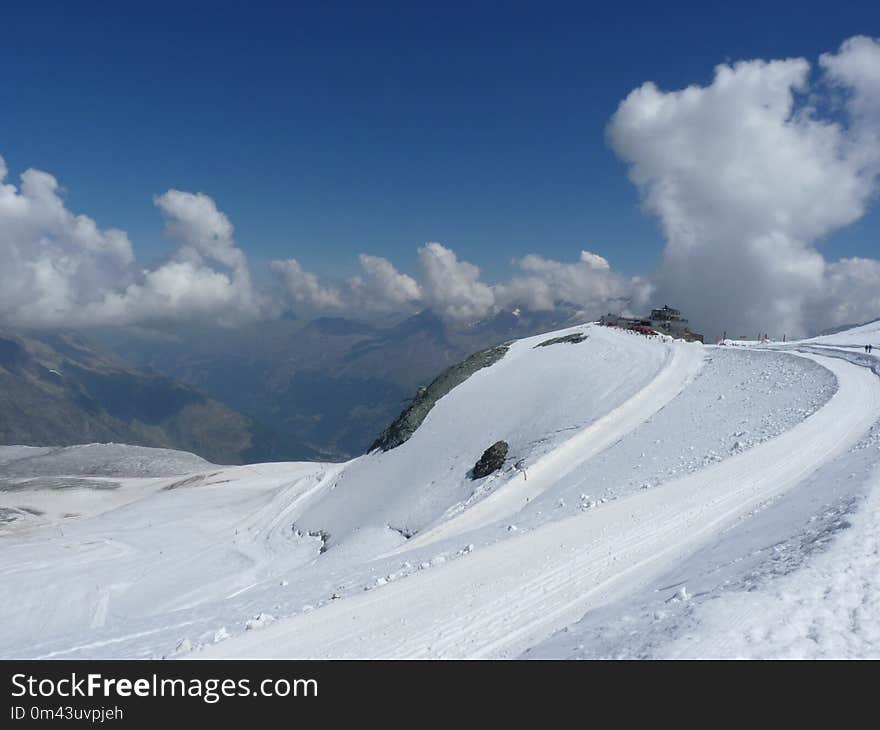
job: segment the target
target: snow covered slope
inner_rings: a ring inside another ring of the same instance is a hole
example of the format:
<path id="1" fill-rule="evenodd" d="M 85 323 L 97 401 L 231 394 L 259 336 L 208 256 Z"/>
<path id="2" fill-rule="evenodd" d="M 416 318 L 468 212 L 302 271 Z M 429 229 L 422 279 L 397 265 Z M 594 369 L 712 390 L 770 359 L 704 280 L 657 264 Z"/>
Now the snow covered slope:
<path id="1" fill-rule="evenodd" d="M 500 362 L 479 371 L 439 401 L 410 440 L 387 453 L 377 452 L 349 463 L 335 485 L 300 518 L 305 527 L 327 531 L 334 543 L 344 542 L 368 530 L 385 530 L 389 548 L 406 540 L 400 535 L 421 533 L 432 524 L 431 539 L 503 518 L 548 487 L 555 478 L 619 438 L 673 398 L 701 367 L 702 347 L 648 338 L 600 327 L 589 327 L 587 340 L 574 344 L 565 342 L 541 347 L 542 342 L 586 329 L 582 327 L 514 342 Z M 475 483 L 467 475 L 485 449 L 500 439 L 510 446 L 506 470 Z M 429 536 L 420 536 L 419 545 Z"/>
<path id="2" fill-rule="evenodd" d="M 157 480 L 151 477 L 167 477 L 221 469 L 194 454 L 180 451 L 109 443 L 58 447 L 0 446 L 0 526 L 6 525 L 7 531 L 25 529 L 74 517 L 91 516 L 140 499 L 145 495 L 167 486 L 167 481 Z"/>
<path id="3" fill-rule="evenodd" d="M 880 319 L 831 335 L 820 336 L 802 342 L 843 347 L 863 347 L 870 343 L 875 348 L 880 347 Z"/>
<path id="4" fill-rule="evenodd" d="M 159 477 L 180 475 L 217 467 L 209 462 L 194 454 L 176 450 L 144 447 L 110 443 L 104 444 L 93 443 L 75 446 L 63 447 L 0 446 L 0 478 L 15 477 L 91 476 L 110 477 Z"/>
<path id="5" fill-rule="evenodd" d="M 410 440 L 389 452 L 375 452 L 344 464 L 281 464 L 200 468 L 183 477 L 113 477 L 114 491 L 137 497 L 102 509 L 47 509 L 40 525 L 12 521 L 0 531 L 0 571 L 8 588 L 0 602 L 0 656 L 368 656 L 562 656 L 588 654 L 573 647 L 596 638 L 595 618 L 615 606 L 614 616 L 649 612 L 651 586 L 678 566 L 715 566 L 720 549 L 713 546 L 773 513 L 775 500 L 792 499 L 819 473 L 838 475 L 873 452 L 863 446 L 880 416 L 880 382 L 874 372 L 845 348 L 791 345 L 786 351 L 713 347 L 587 325 L 512 343 L 505 356 L 441 397 Z M 598 654 L 661 655 L 682 637 L 666 623 L 647 619 L 639 625 L 654 638 L 638 648 L 624 639 Z M 58 492 L 37 486 L 0 493 L 6 510 L 45 509 Z M 474 481 L 469 472 L 485 449 L 499 439 L 510 444 L 501 471 Z M 769 520 L 754 539 L 772 542 L 779 523 Z M 868 477 L 867 469 L 842 487 L 855 494 Z M 538 345 L 577 332 L 587 336 L 583 341 Z M 803 527 L 789 519 L 786 536 Z"/>

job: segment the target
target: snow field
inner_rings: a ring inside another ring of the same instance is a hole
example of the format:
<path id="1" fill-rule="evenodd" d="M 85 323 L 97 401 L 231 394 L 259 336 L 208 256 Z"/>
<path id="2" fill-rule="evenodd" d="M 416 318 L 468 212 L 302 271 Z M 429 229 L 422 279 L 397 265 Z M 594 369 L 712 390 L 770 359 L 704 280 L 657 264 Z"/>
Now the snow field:
<path id="1" fill-rule="evenodd" d="M 427 575 L 417 575 L 368 596 L 355 596 L 315 612 L 279 622 L 258 635 L 238 637 L 206 650 L 206 656 L 329 657 L 491 657 L 515 655 L 581 616 L 588 609 L 611 599 L 622 590 L 645 580 L 657 566 L 683 555 L 757 505 L 794 486 L 809 472 L 853 446 L 880 416 L 880 392 L 870 372 L 839 361 L 827 361 L 841 386 L 826 406 L 787 433 L 752 450 L 671 483 L 662 490 L 647 491 L 492 545 Z"/>
<path id="2" fill-rule="evenodd" d="M 0 655 L 56 657 L 128 656 L 419 656 L 438 657 L 515 656 L 535 646 L 556 646 L 547 637 L 609 607 L 623 605 L 675 566 L 688 565 L 732 528 L 752 521 L 781 495 L 788 494 L 849 454 L 880 415 L 878 380 L 856 354 L 835 348 L 833 357 L 732 348 L 709 348 L 588 325 L 513 343 L 506 356 L 442 397 L 411 440 L 397 449 L 338 464 L 276 464 L 209 468 L 171 478 L 106 478 L 115 488 L 0 490 L 0 507 L 22 497 L 45 500 L 46 514 L 0 528 L 0 572 L 9 590 L 0 602 Z M 507 467 L 483 480 L 472 481 L 467 474 L 486 446 L 501 438 L 511 444 Z M 544 339 L 584 331 L 587 341 L 535 348 Z M 649 644 L 657 656 L 688 632 L 681 631 Z M 691 606 L 690 588 L 683 584 L 670 591 L 676 605 Z M 90 466 L 116 472 L 94 452 Z M 0 452 L 11 464 L 23 454 Z"/>

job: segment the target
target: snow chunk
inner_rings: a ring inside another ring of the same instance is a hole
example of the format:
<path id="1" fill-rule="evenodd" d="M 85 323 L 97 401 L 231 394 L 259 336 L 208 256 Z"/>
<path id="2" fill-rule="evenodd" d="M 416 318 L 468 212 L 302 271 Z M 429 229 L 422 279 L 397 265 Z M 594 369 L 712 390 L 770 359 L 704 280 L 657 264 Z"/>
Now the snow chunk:
<path id="1" fill-rule="evenodd" d="M 245 627 L 246 630 L 257 630 L 262 629 L 269 625 L 275 621 L 275 617 L 270 614 L 261 612 L 246 622 Z"/>

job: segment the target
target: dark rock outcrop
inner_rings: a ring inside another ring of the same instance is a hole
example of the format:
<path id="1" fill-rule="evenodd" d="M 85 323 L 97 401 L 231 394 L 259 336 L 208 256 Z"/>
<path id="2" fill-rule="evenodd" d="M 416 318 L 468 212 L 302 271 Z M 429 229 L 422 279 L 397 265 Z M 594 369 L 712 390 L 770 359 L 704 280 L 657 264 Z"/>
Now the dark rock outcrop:
<path id="1" fill-rule="evenodd" d="M 502 467 L 508 453 L 509 447 L 506 441 L 500 440 L 488 447 L 472 469 L 472 479 L 480 479 L 498 470 Z"/>
<path id="2" fill-rule="evenodd" d="M 564 336 L 550 339 L 544 341 L 535 346 L 535 348 L 548 346 L 561 343 L 567 343 L 576 344 L 584 341 L 589 338 L 586 334 L 578 332 Z"/>
<path id="3" fill-rule="evenodd" d="M 479 370 L 495 363 L 505 355 L 509 348 L 509 344 L 502 344 L 473 354 L 461 362 L 446 369 L 425 388 L 420 388 L 410 405 L 390 424 L 370 447 L 369 452 L 379 449 L 388 451 L 406 442 L 415 432 L 438 400 Z"/>

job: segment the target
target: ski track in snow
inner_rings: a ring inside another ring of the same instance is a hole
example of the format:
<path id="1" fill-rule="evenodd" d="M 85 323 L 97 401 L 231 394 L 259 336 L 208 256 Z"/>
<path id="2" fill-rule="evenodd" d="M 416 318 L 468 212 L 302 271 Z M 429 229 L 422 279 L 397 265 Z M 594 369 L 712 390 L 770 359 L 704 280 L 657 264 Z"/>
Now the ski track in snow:
<path id="1" fill-rule="evenodd" d="M 865 503 L 838 534 L 824 539 L 835 541 L 833 545 L 794 572 L 763 586 L 758 590 L 731 592 L 695 607 L 692 627 L 658 650 L 655 654 L 661 658 L 703 657 L 708 658 L 880 658 L 880 470 L 875 469 Z"/>
<path id="2" fill-rule="evenodd" d="M 418 574 L 370 595 L 348 598 L 317 611 L 276 623 L 258 634 L 242 636 L 206 649 L 203 656 L 328 657 L 492 657 L 515 655 L 646 578 L 652 569 L 686 555 L 710 535 L 734 523 L 739 516 L 792 487 L 812 471 L 854 445 L 880 416 L 880 389 L 872 372 L 841 361 L 827 360 L 822 363 L 836 374 L 840 389 L 822 409 L 791 430 L 769 442 L 665 486 L 618 501 L 481 550 L 426 574 Z"/>
<path id="3" fill-rule="evenodd" d="M 749 605 L 755 624 L 770 632 L 787 622 L 788 616 L 777 616 L 756 604 L 758 599 L 781 579 L 798 574 L 826 551 L 849 551 L 842 538 L 860 540 L 857 522 L 867 496 L 877 487 L 876 473 L 880 448 L 880 421 L 856 446 L 814 472 L 796 488 L 749 513 L 728 530 L 717 535 L 689 557 L 670 566 L 638 590 L 585 615 L 581 620 L 526 651 L 522 658 L 619 659 L 670 657 L 670 645 L 681 640 L 693 643 L 689 656 L 713 656 L 712 652 L 698 653 L 711 633 L 705 629 L 702 607 L 705 603 L 724 604 L 729 594 L 738 593 L 737 602 Z M 848 632 L 852 656 L 872 656 L 878 651 L 863 641 L 860 653 L 853 648 L 859 645 L 857 632 Z M 818 600 L 811 606 L 805 601 L 799 606 L 801 613 L 820 615 L 829 609 Z M 817 642 L 810 655 L 836 655 Z M 842 583 L 852 580 L 858 563 L 838 574 L 846 577 Z M 873 584 L 859 576 L 854 582 L 857 586 Z M 757 656 L 757 644 L 741 656 Z M 880 590 L 880 580 L 873 580 L 874 590 Z M 875 536 L 868 532 L 866 542 L 873 542 Z"/>

